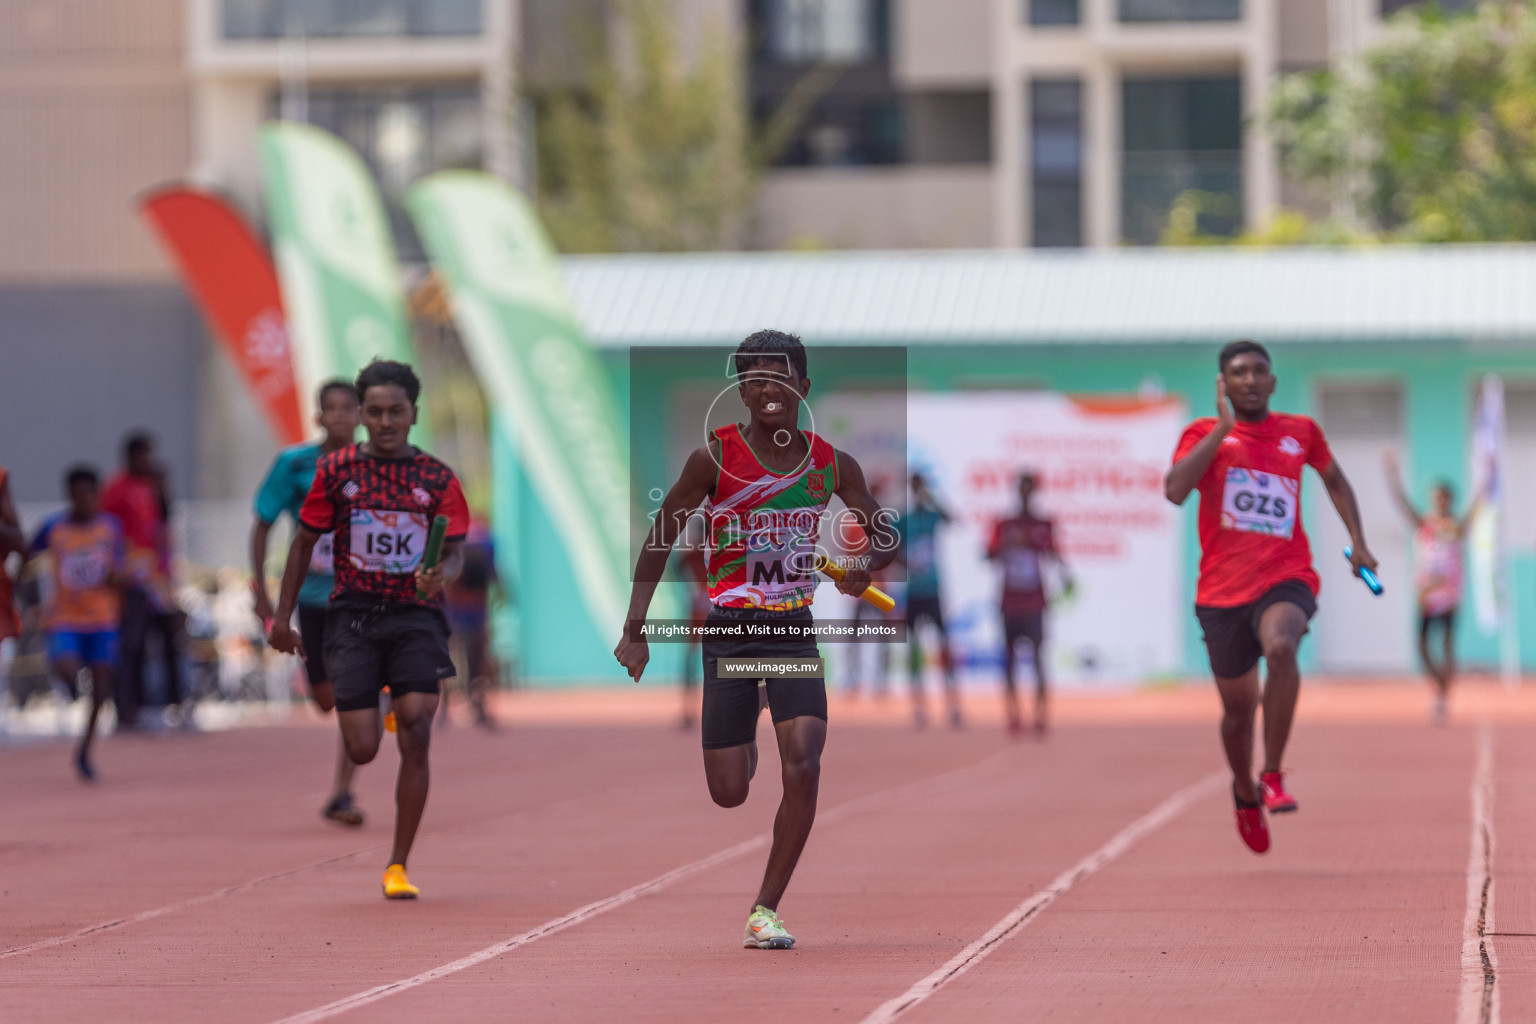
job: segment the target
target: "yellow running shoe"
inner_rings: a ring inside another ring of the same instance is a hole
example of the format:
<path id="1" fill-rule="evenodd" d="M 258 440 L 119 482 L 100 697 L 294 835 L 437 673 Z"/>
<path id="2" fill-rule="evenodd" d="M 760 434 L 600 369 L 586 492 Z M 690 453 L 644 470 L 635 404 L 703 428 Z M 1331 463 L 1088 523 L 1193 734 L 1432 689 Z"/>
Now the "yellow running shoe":
<path id="1" fill-rule="evenodd" d="M 796 937 L 789 933 L 775 911 L 759 905 L 754 908 L 747 922 L 743 943 L 743 948 L 770 949 L 792 949 Z"/>
<path id="2" fill-rule="evenodd" d="M 398 864 L 392 864 L 386 870 L 383 876 L 383 889 L 385 898 L 394 900 L 417 899 L 420 889 L 409 882 L 404 865 Z"/>
<path id="3" fill-rule="evenodd" d="M 383 722 L 383 727 L 386 732 L 393 733 L 397 732 L 397 725 L 394 712 L 391 710 L 384 715 Z"/>

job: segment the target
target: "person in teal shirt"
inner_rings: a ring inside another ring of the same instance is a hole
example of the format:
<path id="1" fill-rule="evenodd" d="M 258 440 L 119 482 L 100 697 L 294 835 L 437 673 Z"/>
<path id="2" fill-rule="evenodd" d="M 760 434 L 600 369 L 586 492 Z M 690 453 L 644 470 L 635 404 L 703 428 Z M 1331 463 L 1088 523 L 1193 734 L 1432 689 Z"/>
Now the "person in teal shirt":
<path id="1" fill-rule="evenodd" d="M 901 551 L 907 574 L 905 613 L 910 657 L 910 675 L 915 719 L 919 728 L 926 725 L 927 715 L 922 686 L 922 653 L 918 627 L 925 620 L 931 622 L 938 634 L 940 663 L 942 667 L 950 724 L 957 729 L 963 724 L 953 658 L 943 614 L 937 548 L 937 530 L 951 518 L 934 496 L 921 472 L 911 474 L 912 503 L 907 515 L 900 521 Z"/>
<path id="2" fill-rule="evenodd" d="M 322 384 L 317 399 L 316 423 L 325 433 L 321 440 L 288 447 L 279 454 L 256 494 L 251 542 L 254 606 L 265 636 L 269 631 L 274 612 L 265 571 L 270 530 L 285 511 L 296 524 L 299 511 L 310 488 L 321 456 L 351 445 L 360 422 L 360 404 L 353 384 L 337 379 Z M 304 641 L 304 663 L 312 700 L 324 712 L 334 709 L 334 692 L 324 667 L 323 654 L 325 611 L 334 582 L 331 558 L 331 534 L 326 534 L 316 546 L 300 593 L 297 612 Z M 330 794 L 321 812 L 324 818 L 351 826 L 360 826 L 365 820 L 350 791 L 356 766 L 341 746 Z"/>

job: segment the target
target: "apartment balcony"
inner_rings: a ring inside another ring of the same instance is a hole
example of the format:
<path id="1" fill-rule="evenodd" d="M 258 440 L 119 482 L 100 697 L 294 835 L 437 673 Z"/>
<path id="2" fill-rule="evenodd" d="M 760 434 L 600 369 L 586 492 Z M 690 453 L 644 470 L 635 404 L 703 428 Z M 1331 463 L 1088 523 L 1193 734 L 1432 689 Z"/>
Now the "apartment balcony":
<path id="1" fill-rule="evenodd" d="M 1134 244 L 1154 244 L 1162 237 L 1175 202 L 1183 193 L 1200 192 L 1198 231 L 1212 235 L 1235 235 L 1244 228 L 1242 150 L 1222 151 L 1148 151 L 1124 153 L 1122 169 L 1122 238 Z"/>
<path id="2" fill-rule="evenodd" d="M 767 175 L 758 205 L 757 243 L 766 248 L 809 246 L 843 249 L 976 248 L 994 245 L 994 177 L 988 164 L 780 168 Z"/>

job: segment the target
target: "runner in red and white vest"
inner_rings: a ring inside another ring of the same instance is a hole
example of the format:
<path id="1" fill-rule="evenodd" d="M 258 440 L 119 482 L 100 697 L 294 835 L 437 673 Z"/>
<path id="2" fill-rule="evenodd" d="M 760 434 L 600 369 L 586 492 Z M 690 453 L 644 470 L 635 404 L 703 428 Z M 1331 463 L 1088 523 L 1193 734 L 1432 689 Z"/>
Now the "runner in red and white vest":
<path id="1" fill-rule="evenodd" d="M 1428 513 L 1420 512 L 1406 491 L 1395 455 L 1389 451 L 1383 456 L 1388 482 L 1400 510 L 1414 527 L 1415 583 L 1419 609 L 1419 652 L 1434 689 L 1433 721 L 1443 725 L 1448 719 L 1447 698 L 1455 670 L 1455 622 L 1464 587 L 1463 545 L 1479 509 L 1483 498 L 1479 494 L 1460 518 L 1454 514 L 1454 491 L 1449 481 L 1439 481 L 1432 489 L 1432 507 Z M 1441 633 L 1442 657 L 1438 660 L 1432 655 L 1430 634 L 1437 627 Z"/>
<path id="2" fill-rule="evenodd" d="M 729 808 L 745 801 L 757 761 L 756 729 L 765 690 L 783 765 L 784 790 L 768 864 L 744 932 L 744 948 L 789 949 L 795 941 L 777 915 L 778 907 L 814 820 L 821 754 L 826 738 L 827 701 L 822 677 L 731 676 L 719 664 L 724 659 L 817 659 L 816 637 L 803 634 L 813 622 L 810 608 L 816 586 L 815 559 L 822 518 L 833 495 L 841 498 L 856 522 L 873 541 L 869 554 L 848 565 L 838 590 L 857 597 L 869 586 L 871 574 L 894 561 L 899 544 L 890 511 L 881 509 L 855 459 L 799 425 L 800 409 L 811 388 L 805 348 L 797 337 L 776 331 L 761 331 L 742 341 L 733 359 L 736 389 L 749 421 L 716 430 L 690 455 L 677 482 L 665 497 L 638 562 L 625 631 L 614 654 L 637 682 L 650 659 L 644 620 L 670 552 L 691 517 L 704 510 L 711 610 L 704 629 L 730 630 L 737 636 L 704 638 L 702 730 L 706 779 L 714 801 Z M 800 639 L 777 641 L 751 637 L 752 627 L 798 632 Z"/>
<path id="3" fill-rule="evenodd" d="M 1233 790 L 1239 834 L 1254 853 L 1265 853 L 1270 843 L 1263 812 L 1294 812 L 1298 805 L 1285 787 L 1280 769 L 1299 690 L 1298 647 L 1315 612 L 1319 581 L 1301 520 L 1301 479 L 1308 465 L 1319 474 L 1351 538 L 1353 571 L 1378 565 L 1365 541 L 1354 492 L 1332 455 L 1320 428 L 1308 417 L 1272 412 L 1268 406 L 1276 384 L 1268 351 L 1256 342 L 1241 339 L 1225 346 L 1218 358 L 1217 416 L 1195 420 L 1182 435 L 1164 486 L 1168 499 L 1180 505 L 1198 488 L 1201 560 L 1195 607 L 1224 709 L 1222 737 L 1234 777 Z M 1258 784 L 1252 776 L 1255 713 L 1261 698 L 1257 664 L 1262 655 L 1268 670 L 1263 690 L 1265 762 Z"/>

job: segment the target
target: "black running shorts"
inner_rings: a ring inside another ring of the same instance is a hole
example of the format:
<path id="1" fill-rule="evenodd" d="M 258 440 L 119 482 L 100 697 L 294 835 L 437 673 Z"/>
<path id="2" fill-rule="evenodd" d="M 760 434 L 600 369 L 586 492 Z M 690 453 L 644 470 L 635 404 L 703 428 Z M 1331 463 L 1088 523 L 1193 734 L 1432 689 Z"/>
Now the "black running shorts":
<path id="1" fill-rule="evenodd" d="M 325 669 L 323 649 L 326 632 L 326 608 L 300 606 L 298 610 L 298 621 L 304 652 L 304 666 L 311 693 L 315 686 L 327 682 L 329 678 Z"/>
<path id="2" fill-rule="evenodd" d="M 1447 611 L 1433 615 L 1424 613 L 1421 609 L 1419 623 L 1419 637 L 1426 642 L 1433 627 L 1438 626 L 1447 634 L 1454 634 L 1457 609 L 1453 608 Z"/>
<path id="3" fill-rule="evenodd" d="M 1201 625 L 1212 671 L 1215 677 L 1233 679 L 1242 677 L 1257 664 L 1262 655 L 1262 646 L 1259 636 L 1259 623 L 1264 612 L 1274 604 L 1287 603 L 1300 607 L 1309 621 L 1317 611 L 1316 598 L 1309 586 L 1300 580 L 1286 580 L 1273 587 L 1254 602 L 1234 607 L 1220 607 L 1196 606 L 1196 615 Z"/>
<path id="4" fill-rule="evenodd" d="M 1003 615 L 1003 629 L 1005 641 L 1005 649 L 1011 651 L 1019 639 L 1029 640 L 1036 648 L 1044 642 L 1044 612 L 1034 612 L 1014 615 Z"/>
<path id="5" fill-rule="evenodd" d="M 718 676 L 717 665 L 719 658 L 820 658 L 820 652 L 814 639 L 790 641 L 707 639 L 702 642 L 703 677 L 702 740 L 704 749 L 721 749 L 753 743 L 760 711 L 759 679 Z M 824 679 L 792 678 L 766 678 L 767 704 L 774 724 L 805 715 L 827 720 L 827 703 Z M 772 612 L 756 609 L 715 609 L 708 614 L 706 624 L 737 621 L 813 622 L 810 611 Z"/>
<path id="6" fill-rule="evenodd" d="M 914 597 L 909 595 L 906 602 L 905 613 L 905 620 L 910 634 L 923 619 L 929 619 L 941 633 L 945 631 L 945 625 L 941 598 L 937 595 L 927 595 Z"/>
<path id="7" fill-rule="evenodd" d="M 406 692 L 440 693 L 440 680 L 456 674 L 448 646 L 449 629 L 440 610 L 417 605 L 387 604 L 373 607 L 333 603 L 327 611 L 323 660 L 334 689 L 337 711 L 377 709 L 380 692 L 387 686 L 395 698 Z"/>

